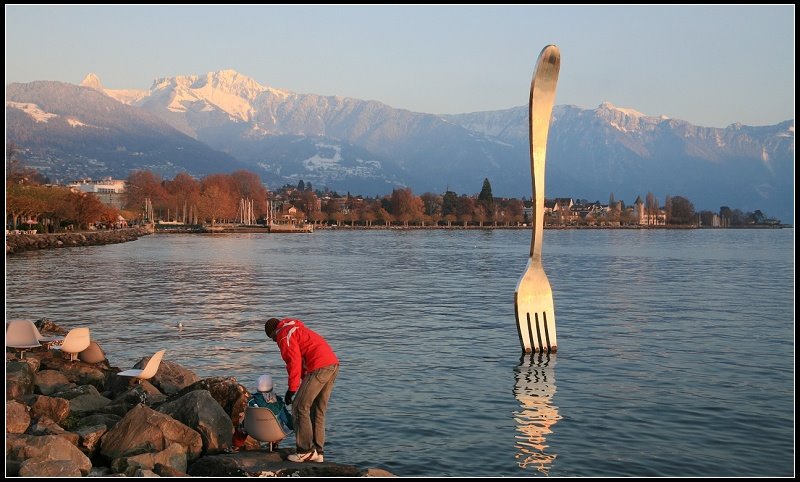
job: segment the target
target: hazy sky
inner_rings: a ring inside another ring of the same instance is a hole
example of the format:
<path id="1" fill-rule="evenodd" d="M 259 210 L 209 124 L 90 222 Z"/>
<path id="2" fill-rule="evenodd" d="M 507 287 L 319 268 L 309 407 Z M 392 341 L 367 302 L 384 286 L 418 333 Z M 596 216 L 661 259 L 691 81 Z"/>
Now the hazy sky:
<path id="1" fill-rule="evenodd" d="M 794 118 L 795 65 L 794 6 L 442 6 L 31 6 L 5 6 L 6 83 L 50 79 L 78 84 L 89 71 L 97 74 L 107 88 L 147 89 L 155 78 L 233 69 L 265 85 L 302 93 L 333 95 L 380 101 L 393 107 L 435 114 L 497 110 L 527 104 L 531 76 L 539 51 L 550 42 L 561 48 L 562 62 L 556 103 L 595 109 L 603 100 L 653 116 L 665 115 L 708 127 L 723 127 L 735 122 L 763 126 Z"/>

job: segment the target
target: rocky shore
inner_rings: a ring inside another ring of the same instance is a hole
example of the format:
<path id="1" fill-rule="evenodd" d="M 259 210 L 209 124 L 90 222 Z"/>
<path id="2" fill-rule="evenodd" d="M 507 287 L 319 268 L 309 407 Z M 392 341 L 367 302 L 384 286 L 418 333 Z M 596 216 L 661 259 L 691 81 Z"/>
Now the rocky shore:
<path id="1" fill-rule="evenodd" d="M 6 348 L 6 476 L 58 477 L 123 475 L 130 476 L 393 476 L 384 470 L 330 462 L 297 464 L 286 460 L 294 447 L 280 448 L 271 452 L 249 436 L 239 452 L 231 451 L 233 430 L 241 418 L 251 394 L 232 377 L 215 377 L 202 379 L 188 369 L 170 361 L 167 354 L 154 378 L 135 384 L 129 377 L 117 376 L 121 369 L 110 365 L 108 358 L 94 364 L 82 360 L 70 361 L 60 351 L 41 347 L 26 352 L 23 359 L 11 348 Z M 47 319 L 41 319 L 35 323 L 44 336 L 64 335 L 67 331 Z M 150 357 L 139 360 L 135 368 L 142 368 Z M 106 358 L 99 345 L 93 351 Z"/>
<path id="2" fill-rule="evenodd" d="M 136 240 L 140 237 L 153 232 L 145 228 L 126 228 L 126 229 L 46 234 L 33 234 L 6 232 L 6 254 L 12 254 L 32 250 L 68 247 L 113 244 Z"/>

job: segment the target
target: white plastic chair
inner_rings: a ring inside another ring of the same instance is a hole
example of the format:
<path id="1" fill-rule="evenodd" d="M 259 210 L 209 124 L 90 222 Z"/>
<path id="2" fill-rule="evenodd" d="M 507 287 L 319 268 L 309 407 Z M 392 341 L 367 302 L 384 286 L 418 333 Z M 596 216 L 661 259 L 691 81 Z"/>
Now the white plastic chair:
<path id="1" fill-rule="evenodd" d="M 132 377 L 136 379 L 137 383 L 141 383 L 142 380 L 150 380 L 157 372 L 164 354 L 166 350 L 160 350 L 153 355 L 148 361 L 143 369 L 130 369 L 117 373 L 118 376 Z"/>
<path id="2" fill-rule="evenodd" d="M 59 350 L 70 355 L 70 361 L 76 361 L 78 353 L 79 353 L 89 347 L 91 341 L 90 336 L 90 330 L 86 327 L 71 329 L 65 337 L 63 343 L 58 346 L 54 346 L 53 349 Z"/>
<path id="3" fill-rule="evenodd" d="M 272 446 L 283 440 L 288 434 L 283 428 L 275 415 L 269 408 L 263 407 L 252 407 L 248 406 L 245 413 L 244 428 L 248 435 L 261 442 L 269 443 L 269 450 L 272 451 Z"/>
<path id="4" fill-rule="evenodd" d="M 38 331 L 33 323 L 29 320 L 15 320 L 10 321 L 6 329 L 6 346 L 13 348 L 19 351 L 20 359 L 24 359 L 24 354 L 25 350 L 41 346 L 38 336 Z"/>

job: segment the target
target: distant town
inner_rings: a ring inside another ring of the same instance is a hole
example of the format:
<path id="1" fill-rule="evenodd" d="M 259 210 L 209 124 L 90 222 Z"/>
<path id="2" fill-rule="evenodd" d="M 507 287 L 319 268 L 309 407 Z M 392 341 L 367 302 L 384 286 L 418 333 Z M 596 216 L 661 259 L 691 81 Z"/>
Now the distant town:
<path id="1" fill-rule="evenodd" d="M 34 233 L 50 233 L 74 230 L 117 229 L 132 225 L 151 224 L 157 229 L 186 230 L 233 227 L 283 226 L 300 228 L 353 227 L 453 228 L 524 227 L 531 222 L 532 200 L 493 196 L 490 179 L 484 179 L 479 193 L 474 195 L 454 192 L 414 194 L 410 188 L 397 188 L 390 194 L 373 197 L 318 189 L 300 179 L 296 185 L 287 185 L 270 192 L 255 173 L 242 170 L 227 174 L 212 174 L 198 180 L 183 172 L 168 180 L 148 170 L 133 171 L 125 180 L 107 178 L 98 180 L 80 179 L 66 185 L 51 184 L 37 171 L 23 166 L 11 156 L 7 156 L 6 177 L 6 230 Z M 544 227 L 780 227 L 782 222 L 759 211 L 746 212 L 723 205 L 718 211 L 696 211 L 691 201 L 683 196 L 671 196 L 661 201 L 649 192 L 629 202 L 617 199 L 611 192 L 607 203 L 577 198 L 545 199 Z"/>

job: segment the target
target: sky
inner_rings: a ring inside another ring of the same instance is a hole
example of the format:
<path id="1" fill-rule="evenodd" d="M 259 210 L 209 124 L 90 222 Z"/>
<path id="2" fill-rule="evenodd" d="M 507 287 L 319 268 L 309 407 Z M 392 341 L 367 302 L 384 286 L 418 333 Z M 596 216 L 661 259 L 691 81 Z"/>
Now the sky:
<path id="1" fill-rule="evenodd" d="M 393 107 L 434 114 L 452 114 L 505 109 L 527 104 L 531 78 L 539 51 L 550 43 L 561 50 L 561 68 L 555 102 L 593 110 L 604 101 L 651 116 L 667 116 L 707 127 L 724 127 L 739 121 L 746 125 L 770 125 L 794 118 L 795 66 L 794 5 L 757 6 L 590 6 L 487 5 L 483 6 L 244 5 L 236 6 L 67 6 L 5 5 L 5 83 L 53 80 L 79 84 L 89 71 L 98 75 L 105 87 L 113 89 L 148 89 L 155 78 L 233 69 L 263 85 L 299 93 L 340 96 L 379 101 Z"/>

